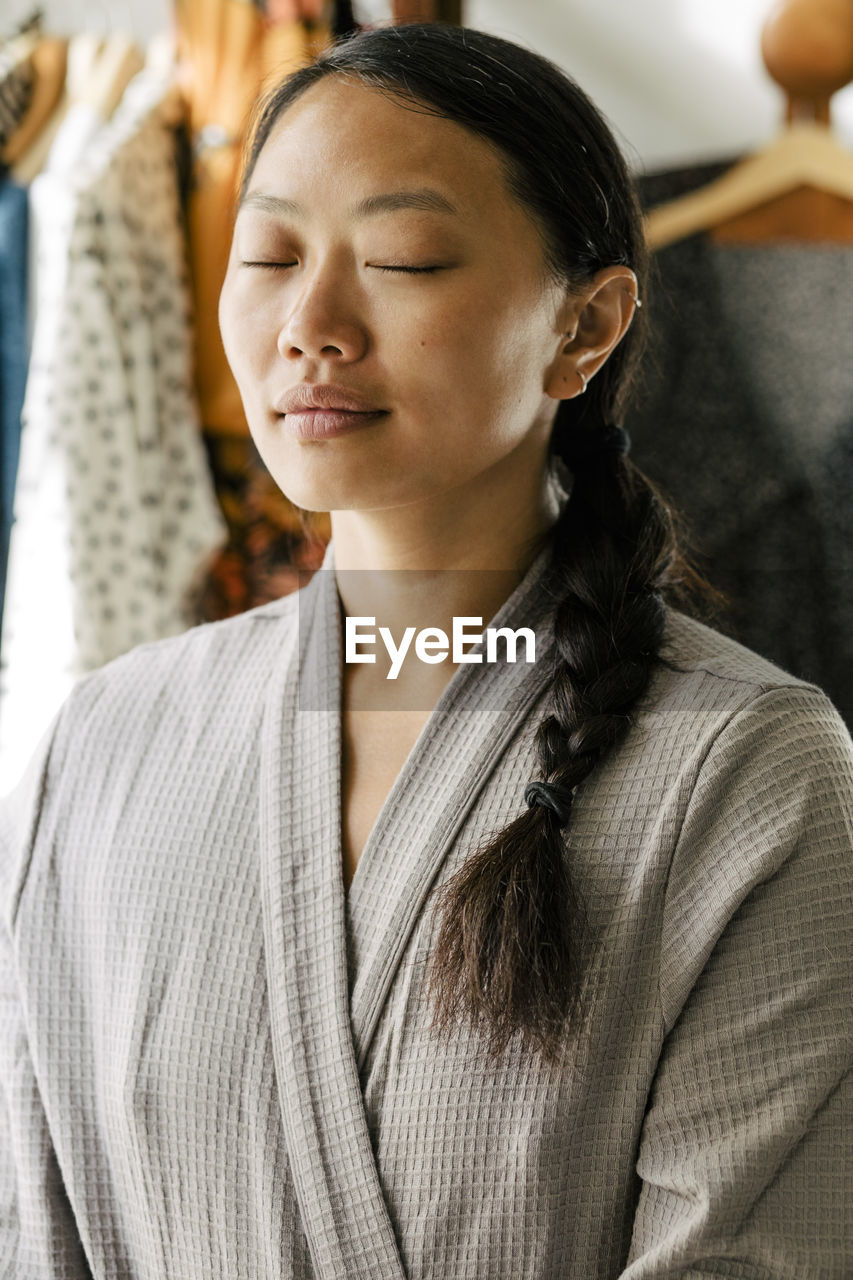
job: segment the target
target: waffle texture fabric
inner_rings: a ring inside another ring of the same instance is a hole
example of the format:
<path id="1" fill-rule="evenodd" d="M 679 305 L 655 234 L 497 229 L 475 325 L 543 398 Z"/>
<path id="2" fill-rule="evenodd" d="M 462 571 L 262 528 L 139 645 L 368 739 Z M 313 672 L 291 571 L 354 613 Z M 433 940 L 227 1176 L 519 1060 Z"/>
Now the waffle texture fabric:
<path id="1" fill-rule="evenodd" d="M 425 978 L 437 927 L 429 891 L 452 876 L 483 836 L 519 812 L 535 767 L 532 741 L 549 685 L 547 602 L 538 561 L 492 622 L 537 629 L 537 662 L 458 668 L 392 788 L 345 894 L 340 853 L 340 617 L 332 554 L 305 590 L 250 613 L 138 648 L 78 682 L 1 817 L 0 1276 L 32 1280 L 427 1280 L 554 1280 L 699 1280 L 843 1280 L 853 1275 L 851 1027 L 853 976 L 853 742 L 827 695 L 678 611 L 668 612 L 667 654 L 681 669 L 658 668 L 626 738 L 577 791 L 566 851 L 588 918 L 585 961 L 591 1014 L 584 1036 L 567 1036 L 561 1061 L 548 1065 L 512 1046 L 499 1065 L 487 1060 L 475 1031 L 462 1024 L 443 1042 L 431 1030 Z"/>

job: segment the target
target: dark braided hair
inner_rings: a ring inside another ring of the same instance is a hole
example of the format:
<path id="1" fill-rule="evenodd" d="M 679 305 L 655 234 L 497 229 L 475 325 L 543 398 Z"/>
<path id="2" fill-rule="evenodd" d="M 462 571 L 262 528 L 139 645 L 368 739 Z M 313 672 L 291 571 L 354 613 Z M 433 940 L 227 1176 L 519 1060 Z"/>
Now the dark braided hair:
<path id="1" fill-rule="evenodd" d="M 667 603 L 708 616 L 724 599 L 702 579 L 685 554 L 679 516 L 620 448 L 596 448 L 599 435 L 620 417 L 643 343 L 640 314 L 583 396 L 560 402 L 551 435 L 552 465 L 570 471 L 570 495 L 551 533 L 549 588 L 554 603 L 555 666 L 548 713 L 539 726 L 536 741 L 539 775 L 519 798 L 520 815 L 473 854 L 436 897 L 442 921 L 431 963 L 431 995 L 438 1029 L 448 1029 L 463 1015 L 482 1030 L 490 1053 L 500 1055 L 514 1036 L 551 1058 L 559 1053 L 569 1023 L 581 1014 L 578 938 L 584 920 L 572 888 L 565 838 L 575 789 L 625 734 L 657 664 L 670 665 L 661 655 Z M 261 107 L 244 164 L 244 192 L 260 150 L 281 113 L 309 87 L 330 74 L 354 78 L 391 95 L 405 107 L 449 118 L 491 143 L 502 163 L 508 188 L 540 228 L 547 270 L 570 291 L 579 288 L 605 266 L 628 265 L 645 294 L 647 259 L 641 217 L 630 176 L 606 121 L 573 80 L 546 59 L 505 40 L 478 31 L 437 24 L 417 24 L 369 31 L 341 42 L 272 91 Z"/>

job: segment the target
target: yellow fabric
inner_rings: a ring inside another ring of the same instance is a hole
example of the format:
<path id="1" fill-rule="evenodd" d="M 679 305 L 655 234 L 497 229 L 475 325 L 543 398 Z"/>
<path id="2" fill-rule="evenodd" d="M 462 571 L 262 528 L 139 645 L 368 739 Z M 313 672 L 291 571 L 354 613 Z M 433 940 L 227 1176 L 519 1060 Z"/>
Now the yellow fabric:
<path id="1" fill-rule="evenodd" d="M 311 60 L 330 41 L 328 26 L 314 26 L 310 33 L 301 21 L 269 27 L 255 7 L 240 0 L 180 0 L 176 7 L 179 46 L 190 128 L 195 149 L 193 180 L 188 209 L 189 253 L 194 298 L 197 387 L 204 430 L 217 434 L 246 434 L 247 428 L 239 393 L 225 358 L 218 327 L 218 299 L 227 264 L 244 141 L 254 105 L 264 86 Z"/>

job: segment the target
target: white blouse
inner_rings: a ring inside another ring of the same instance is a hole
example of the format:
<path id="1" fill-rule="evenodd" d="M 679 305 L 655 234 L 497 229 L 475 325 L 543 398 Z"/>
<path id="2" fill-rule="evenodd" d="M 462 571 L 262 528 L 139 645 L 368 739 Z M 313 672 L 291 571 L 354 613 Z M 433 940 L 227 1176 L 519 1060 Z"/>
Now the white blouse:
<path id="1" fill-rule="evenodd" d="M 36 316 L 25 406 L 2 646 L 5 667 L 0 704 L 0 790 L 15 780 L 35 741 L 77 677 L 142 642 L 177 634 L 189 626 L 188 595 L 225 532 L 202 441 L 192 378 L 192 335 L 184 234 L 178 190 L 174 131 L 159 109 L 168 83 L 162 75 L 145 69 L 131 82 L 115 115 L 99 128 L 89 108 L 73 108 L 56 138 L 47 170 L 31 184 L 31 207 L 36 248 Z"/>

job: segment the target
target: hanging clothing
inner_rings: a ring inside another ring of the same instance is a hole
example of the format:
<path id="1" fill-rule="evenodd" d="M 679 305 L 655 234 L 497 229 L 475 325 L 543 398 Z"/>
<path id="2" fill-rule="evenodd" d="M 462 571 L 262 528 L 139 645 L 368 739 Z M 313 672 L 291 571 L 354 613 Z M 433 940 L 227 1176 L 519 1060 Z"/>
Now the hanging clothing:
<path id="1" fill-rule="evenodd" d="M 266 85 L 305 64 L 331 41 L 328 23 L 311 21 L 285 6 L 265 16 L 245 0 L 178 0 L 175 9 L 181 62 L 189 69 L 186 91 L 193 160 L 187 205 L 191 277 L 195 317 L 195 378 L 206 444 L 217 494 L 228 523 L 228 542 L 211 566 L 200 602 L 200 618 L 212 621 L 271 600 L 292 587 L 302 567 L 318 568 L 330 531 L 320 522 L 321 541 L 306 535 L 300 512 L 284 497 L 271 480 L 251 441 L 239 392 L 225 356 L 218 324 L 218 300 L 228 262 L 244 141 L 252 110 Z"/>
<path id="2" fill-rule="evenodd" d="M 847 339 L 853 320 L 853 246 L 779 244 L 737 246 L 697 234 L 657 252 L 648 309 L 651 331 L 644 392 L 625 417 L 637 463 L 691 519 L 707 576 L 731 596 L 734 606 L 728 627 L 736 638 L 794 674 L 821 686 L 853 727 L 853 373 Z M 640 183 L 644 202 L 649 208 L 711 181 L 729 166 L 719 165 L 649 176 Z"/>
<path id="3" fill-rule="evenodd" d="M 34 79 L 32 53 L 37 37 L 23 34 L 0 45 L 0 152 L 4 148 L 11 137 L 23 121 L 32 100 Z"/>
<path id="4" fill-rule="evenodd" d="M 252 112 L 268 78 L 280 79 L 306 62 L 329 41 L 328 27 L 319 24 L 311 32 L 299 17 L 270 26 L 254 6 L 244 0 L 177 0 L 175 11 L 181 62 L 187 67 L 186 88 L 188 120 L 193 145 L 194 163 L 188 210 L 190 269 L 196 319 L 195 374 L 204 429 L 217 433 L 245 435 L 248 430 L 240 396 L 223 349 L 218 324 L 218 301 L 229 255 L 243 147 Z"/>
<path id="5" fill-rule="evenodd" d="M 327 513 L 301 513 L 282 493 L 258 453 L 251 436 L 206 435 L 204 439 L 212 472 L 217 482 L 217 496 L 228 526 L 228 540 L 207 574 L 198 598 L 199 620 L 217 621 L 272 601 L 296 589 L 306 573 L 320 568 L 331 531 Z"/>
<path id="6" fill-rule="evenodd" d="M 269 21 L 276 23 L 291 23 L 302 20 L 317 22 L 321 21 L 325 10 L 335 5 L 330 6 L 323 0 L 264 0 L 259 7 Z"/>
<path id="7" fill-rule="evenodd" d="M 825 695 L 678 611 L 668 610 L 666 653 L 682 670 L 657 669 L 626 739 L 577 790 L 568 841 L 574 882 L 590 918 L 583 959 L 591 998 L 588 1024 L 552 1066 L 513 1048 L 494 1066 L 467 1025 L 440 1042 L 432 1034 L 424 980 L 438 925 L 428 900 L 486 836 L 520 811 L 525 784 L 537 775 L 532 739 L 550 689 L 550 634 L 542 555 L 491 623 L 537 631 L 536 663 L 460 665 L 427 722 L 380 812 L 346 895 L 341 870 L 341 622 L 331 551 L 307 589 L 247 614 L 136 650 L 78 684 L 0 820 L 2 932 L 0 1063 L 0 1253 L 31 1279 L 182 1276 L 182 1280 L 403 1280 L 432 1276 L 647 1280 L 718 1274 L 842 1280 L 853 1272 L 853 1220 L 841 1191 L 850 1156 L 853 1079 L 846 1026 L 853 969 L 853 741 Z"/>
<path id="8" fill-rule="evenodd" d="M 28 289 L 28 199 L 26 190 L 6 177 L 0 177 L 0 624 L 2 624 L 7 569 L 21 433 L 21 417 L 25 392 L 29 354 L 27 293 Z"/>
<path id="9" fill-rule="evenodd" d="M 91 108 L 73 108 L 57 135 L 48 171 L 31 186 L 39 296 L 26 397 L 3 647 L 7 665 L 2 711 L 3 755 L 21 761 L 77 675 L 101 665 L 136 644 L 180 632 L 193 622 L 193 595 L 224 531 L 203 447 L 192 380 L 191 333 L 183 226 L 177 196 L 172 127 L 160 114 L 168 81 L 158 73 L 144 72 L 133 80 L 112 120 L 95 128 Z"/>

